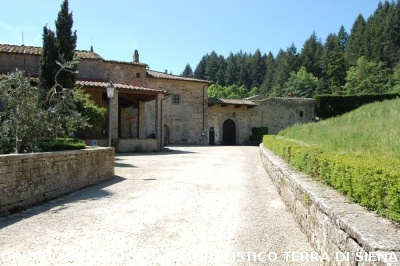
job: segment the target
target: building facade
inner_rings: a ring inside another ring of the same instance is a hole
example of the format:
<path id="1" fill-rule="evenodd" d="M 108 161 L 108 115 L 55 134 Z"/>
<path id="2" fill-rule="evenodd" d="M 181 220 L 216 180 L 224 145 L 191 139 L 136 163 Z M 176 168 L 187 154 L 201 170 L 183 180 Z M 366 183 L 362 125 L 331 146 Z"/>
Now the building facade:
<path id="1" fill-rule="evenodd" d="M 110 111 L 112 126 L 109 133 L 107 122 L 98 130 L 88 130 L 77 133 L 77 137 L 84 139 L 89 146 L 96 139 L 99 146 L 108 146 L 108 135 L 111 133 L 112 143 L 119 152 L 130 152 L 135 150 L 158 151 L 166 144 L 217 145 L 247 145 L 253 127 L 268 126 L 270 134 L 275 134 L 281 130 L 293 124 L 309 122 L 314 119 L 314 103 L 312 99 L 290 98 L 267 98 L 262 96 L 236 100 L 208 98 L 207 93 L 211 81 L 176 76 L 161 72 L 150 70 L 147 65 L 139 61 L 139 53 L 135 50 L 131 62 L 125 62 L 106 60 L 91 49 L 87 51 L 76 51 L 79 60 L 76 86 L 82 87 L 89 94 L 96 103 Z M 26 75 L 36 79 L 39 75 L 40 47 L 23 46 L 0 44 L 0 74 L 4 76 L 17 69 L 25 71 Z M 105 90 L 110 80 L 114 83 L 116 90 L 110 104 Z"/>

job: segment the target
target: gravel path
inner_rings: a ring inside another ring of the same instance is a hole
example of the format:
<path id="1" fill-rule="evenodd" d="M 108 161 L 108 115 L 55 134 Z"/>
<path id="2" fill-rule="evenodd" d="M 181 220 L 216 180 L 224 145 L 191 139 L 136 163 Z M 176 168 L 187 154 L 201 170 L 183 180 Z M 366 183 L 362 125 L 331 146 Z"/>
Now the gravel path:
<path id="1" fill-rule="evenodd" d="M 42 265 L 225 265 L 319 265 L 305 260 L 299 261 L 299 254 L 311 255 L 314 251 L 284 205 L 261 165 L 257 147 L 186 147 L 176 146 L 166 152 L 143 154 L 116 155 L 116 178 L 29 209 L 24 212 L 0 219 L 0 265 L 30 265 L 36 263 Z"/>

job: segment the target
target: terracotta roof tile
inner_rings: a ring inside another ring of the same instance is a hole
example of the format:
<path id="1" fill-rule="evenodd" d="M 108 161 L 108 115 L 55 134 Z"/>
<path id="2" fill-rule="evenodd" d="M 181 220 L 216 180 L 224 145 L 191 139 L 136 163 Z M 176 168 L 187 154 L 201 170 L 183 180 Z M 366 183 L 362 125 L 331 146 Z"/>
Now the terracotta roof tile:
<path id="1" fill-rule="evenodd" d="M 237 105 L 250 106 L 254 106 L 258 105 L 249 100 L 245 99 L 233 99 L 215 98 L 208 98 L 208 104 L 211 105 L 217 104 L 228 105 Z"/>
<path id="2" fill-rule="evenodd" d="M 170 93 L 168 91 L 155 89 L 148 88 L 136 86 L 128 85 L 127 84 L 113 83 L 113 84 L 115 87 L 116 88 L 132 90 L 139 91 L 155 92 L 159 93 L 168 94 Z M 106 88 L 109 84 L 109 82 L 99 81 L 92 81 L 82 80 L 78 80 L 77 79 L 76 84 L 81 86 L 96 87 Z"/>
<path id="3" fill-rule="evenodd" d="M 127 62 L 123 61 L 111 60 L 105 60 L 105 62 L 115 63 L 119 64 L 123 64 L 136 65 L 147 66 L 147 64 L 138 62 Z"/>
<path id="4" fill-rule="evenodd" d="M 41 53 L 41 47 L 28 46 L 22 45 L 23 46 L 18 45 L 0 44 L 0 52 L 7 53 L 21 54 L 40 55 Z M 75 51 L 78 57 L 84 59 L 98 59 L 103 60 L 103 58 L 99 55 L 93 52 L 89 51 L 79 50 Z"/>
<path id="5" fill-rule="evenodd" d="M 147 70 L 147 76 L 150 78 L 156 78 L 169 79 L 176 80 L 189 81 L 193 81 L 205 83 L 213 83 L 210 81 L 200 79 L 190 78 L 173 75 L 155 71 L 151 70 Z"/>

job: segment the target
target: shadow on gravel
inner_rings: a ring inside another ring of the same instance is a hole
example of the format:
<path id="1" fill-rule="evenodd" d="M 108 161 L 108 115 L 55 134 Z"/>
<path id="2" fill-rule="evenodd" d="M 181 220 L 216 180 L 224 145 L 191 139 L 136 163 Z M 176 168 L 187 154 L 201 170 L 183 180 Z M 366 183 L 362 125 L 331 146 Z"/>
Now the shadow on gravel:
<path id="1" fill-rule="evenodd" d="M 50 215 L 55 214 L 64 210 L 70 207 L 70 203 L 82 201 L 88 201 L 99 200 L 99 199 L 112 196 L 112 194 L 104 189 L 107 187 L 126 180 L 126 178 L 115 175 L 112 179 L 72 192 L 39 204 L 17 213 L 14 213 L 7 217 L 0 217 L 0 229 L 4 228 L 20 221 L 42 213 L 48 211 Z"/>
<path id="2" fill-rule="evenodd" d="M 152 156 L 167 155 L 186 154 L 192 154 L 197 152 L 188 151 L 184 150 L 179 150 L 179 147 L 175 147 L 173 148 L 163 148 L 161 151 L 157 152 L 158 151 L 150 152 L 145 152 L 125 153 L 118 153 L 115 155 L 119 157 L 138 156 Z M 116 157 L 116 161 L 118 160 Z"/>
<path id="3" fill-rule="evenodd" d="M 117 161 L 116 159 L 115 166 L 116 167 L 131 168 L 136 168 L 138 167 L 132 164 L 127 163 L 123 163 L 117 162 Z"/>

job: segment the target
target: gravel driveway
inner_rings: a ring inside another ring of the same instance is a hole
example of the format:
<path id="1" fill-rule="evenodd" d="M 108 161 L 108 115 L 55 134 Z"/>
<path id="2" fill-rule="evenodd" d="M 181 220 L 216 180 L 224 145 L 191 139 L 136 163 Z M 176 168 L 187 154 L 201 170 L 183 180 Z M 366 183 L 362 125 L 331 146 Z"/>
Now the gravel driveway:
<path id="1" fill-rule="evenodd" d="M 36 263 L 42 265 L 227 265 L 319 265 L 305 261 L 298 261 L 298 254 L 312 254 L 314 251 L 281 200 L 260 162 L 258 147 L 187 146 L 175 146 L 165 152 L 142 154 L 117 154 L 116 159 L 116 178 L 29 209 L 24 212 L 0 219 L 0 265 L 30 265 Z"/>

